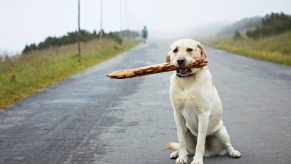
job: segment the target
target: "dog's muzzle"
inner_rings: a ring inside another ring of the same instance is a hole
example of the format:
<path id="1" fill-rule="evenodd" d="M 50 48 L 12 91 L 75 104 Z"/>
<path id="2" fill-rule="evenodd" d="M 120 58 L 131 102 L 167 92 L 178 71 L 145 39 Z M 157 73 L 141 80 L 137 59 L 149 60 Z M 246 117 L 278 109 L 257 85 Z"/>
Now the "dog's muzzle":
<path id="1" fill-rule="evenodd" d="M 185 67 L 177 69 L 176 74 L 178 77 L 187 77 L 193 75 L 191 68 L 186 68 Z"/>

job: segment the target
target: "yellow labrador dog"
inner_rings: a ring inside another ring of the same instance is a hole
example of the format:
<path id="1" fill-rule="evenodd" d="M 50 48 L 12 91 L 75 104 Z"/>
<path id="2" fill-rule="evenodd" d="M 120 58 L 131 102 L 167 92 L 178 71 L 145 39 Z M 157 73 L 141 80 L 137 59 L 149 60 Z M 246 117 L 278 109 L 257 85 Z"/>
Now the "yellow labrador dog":
<path id="1" fill-rule="evenodd" d="M 182 164 L 187 163 L 188 155 L 195 155 L 191 164 L 203 164 L 203 156 L 222 155 L 227 152 L 230 157 L 237 158 L 241 157 L 241 153 L 233 148 L 227 131 L 223 124 L 222 117 L 222 104 L 216 89 L 212 83 L 212 78 L 207 66 L 200 68 L 186 69 L 185 67 L 189 64 L 192 59 L 199 58 L 202 56 L 206 56 L 205 50 L 200 43 L 191 39 L 183 39 L 175 42 L 171 45 L 168 52 L 167 61 L 180 68 L 171 76 L 170 97 L 174 112 L 174 117 L 177 129 L 177 134 L 179 143 L 171 143 L 167 144 L 167 148 L 175 150 L 170 156 L 171 159 L 177 158 L 176 160 L 176 164 Z"/>

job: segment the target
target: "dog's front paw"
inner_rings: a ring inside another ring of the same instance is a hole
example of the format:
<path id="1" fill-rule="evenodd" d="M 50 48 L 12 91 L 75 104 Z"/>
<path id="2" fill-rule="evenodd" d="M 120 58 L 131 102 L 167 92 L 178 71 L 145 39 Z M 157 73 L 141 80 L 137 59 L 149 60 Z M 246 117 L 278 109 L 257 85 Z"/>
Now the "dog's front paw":
<path id="1" fill-rule="evenodd" d="M 170 159 L 176 159 L 180 156 L 179 155 L 178 151 L 175 151 L 170 154 Z"/>
<path id="2" fill-rule="evenodd" d="M 203 164 L 203 158 L 194 156 L 194 158 L 192 162 L 190 163 L 193 164 Z"/>
<path id="3" fill-rule="evenodd" d="M 179 156 L 176 160 L 176 164 L 187 164 L 188 158 L 187 154 L 186 156 Z"/>
<path id="4" fill-rule="evenodd" d="M 235 158 L 240 158 L 241 157 L 241 153 L 239 151 L 232 149 L 234 150 L 229 151 L 228 154 L 230 157 Z"/>

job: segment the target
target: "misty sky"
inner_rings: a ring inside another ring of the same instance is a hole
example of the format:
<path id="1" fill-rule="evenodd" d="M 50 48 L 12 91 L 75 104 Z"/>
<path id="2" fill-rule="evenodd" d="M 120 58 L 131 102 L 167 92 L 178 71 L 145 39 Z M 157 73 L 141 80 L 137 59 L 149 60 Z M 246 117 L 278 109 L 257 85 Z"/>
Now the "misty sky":
<path id="1" fill-rule="evenodd" d="M 187 31 L 193 31 L 197 28 L 208 24 L 219 23 L 229 23 L 245 17 L 262 16 L 271 12 L 284 12 L 291 15 L 291 0 L 204 0 L 123 0 L 123 23 L 122 28 L 128 28 L 137 30 L 141 29 L 143 25 L 147 25 L 150 31 L 151 36 L 161 37 L 172 35 L 181 34 Z M 5 51 L 12 52 L 21 51 L 25 45 L 34 42 L 38 43 L 48 36 L 60 36 L 69 31 L 73 31 L 77 29 L 77 0 L 0 0 L 0 51 Z M 81 28 L 89 30 L 99 30 L 100 26 L 100 0 L 81 0 Z M 120 29 L 120 0 L 103 0 L 104 12 L 104 18 L 103 27 L 106 32 L 111 31 L 115 31 Z"/>

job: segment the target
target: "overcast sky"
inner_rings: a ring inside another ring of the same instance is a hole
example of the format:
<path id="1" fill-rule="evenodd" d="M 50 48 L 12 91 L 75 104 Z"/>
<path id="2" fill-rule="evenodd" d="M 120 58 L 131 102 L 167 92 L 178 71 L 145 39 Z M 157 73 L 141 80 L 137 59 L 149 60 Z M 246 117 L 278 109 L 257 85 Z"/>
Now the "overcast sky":
<path id="1" fill-rule="evenodd" d="M 271 12 L 284 12 L 291 15 L 291 0 L 199 0 L 103 0 L 104 16 L 103 28 L 107 31 L 114 31 L 120 29 L 120 2 L 123 2 L 123 23 L 122 28 L 141 29 L 143 25 L 147 25 L 152 36 L 164 36 L 183 33 L 188 30 L 195 30 L 195 28 L 214 23 L 231 22 L 238 20 L 245 17 L 262 16 Z M 10 52 L 21 51 L 25 45 L 34 42 L 38 43 L 48 36 L 59 36 L 63 35 L 67 32 L 76 30 L 77 26 L 77 0 L 0 0 L 0 51 L 4 50 Z M 89 30 L 99 30 L 100 26 L 100 0 L 81 0 L 81 28 Z"/>

